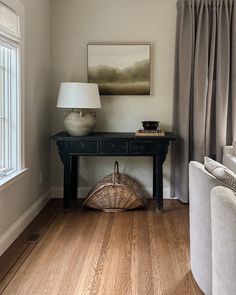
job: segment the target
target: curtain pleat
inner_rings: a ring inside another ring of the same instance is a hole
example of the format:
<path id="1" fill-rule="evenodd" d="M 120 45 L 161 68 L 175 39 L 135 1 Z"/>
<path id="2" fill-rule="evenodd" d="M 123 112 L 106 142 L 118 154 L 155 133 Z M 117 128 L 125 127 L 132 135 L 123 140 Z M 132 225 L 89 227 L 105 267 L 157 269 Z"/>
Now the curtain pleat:
<path id="1" fill-rule="evenodd" d="M 234 0 L 178 0 L 177 5 L 178 12 L 177 19 L 176 46 L 175 81 L 174 131 L 178 137 L 173 153 L 172 158 L 174 167 L 172 176 L 174 193 L 181 201 L 188 202 L 188 165 L 189 161 L 194 160 L 202 162 L 205 155 L 206 155 L 221 161 L 223 146 L 232 144 L 232 140 L 236 138 L 236 60 L 235 56 L 236 44 L 236 14 Z"/>

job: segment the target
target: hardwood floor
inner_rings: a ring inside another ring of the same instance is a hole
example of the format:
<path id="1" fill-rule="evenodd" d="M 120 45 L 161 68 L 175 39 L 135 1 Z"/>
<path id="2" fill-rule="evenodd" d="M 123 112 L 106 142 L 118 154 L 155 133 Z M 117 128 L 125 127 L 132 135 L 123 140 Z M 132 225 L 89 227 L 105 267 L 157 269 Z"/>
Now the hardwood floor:
<path id="1" fill-rule="evenodd" d="M 150 200 L 147 210 L 139 210 L 122 213 L 105 213 L 89 210 L 81 210 L 79 202 L 75 203 L 73 209 L 67 213 L 63 213 L 61 207 L 61 200 L 52 200 L 40 214 L 0 259 L 0 294 L 41 295 L 52 295 L 56 294 L 65 295 L 83 295 L 87 294 L 116 295 L 130 294 L 137 295 L 155 294 L 160 295 L 189 295 L 202 294 L 190 273 L 189 261 L 188 206 L 175 201 L 165 201 L 166 212 L 162 215 L 156 213 L 154 203 Z"/>

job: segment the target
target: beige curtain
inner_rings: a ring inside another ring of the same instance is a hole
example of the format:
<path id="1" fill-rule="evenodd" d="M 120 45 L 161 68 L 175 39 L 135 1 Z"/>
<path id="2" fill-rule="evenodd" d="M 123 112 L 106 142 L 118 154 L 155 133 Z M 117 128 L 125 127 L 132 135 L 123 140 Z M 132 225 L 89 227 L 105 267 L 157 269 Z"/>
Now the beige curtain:
<path id="1" fill-rule="evenodd" d="M 172 157 L 174 166 L 172 178 L 173 182 L 174 193 L 182 202 L 188 202 L 188 164 L 192 159 L 203 163 L 203 157 L 206 155 L 221 161 L 222 157 L 222 149 L 224 145 L 231 145 L 234 138 L 236 139 L 236 5 L 233 0 L 178 0 L 177 5 L 178 14 L 177 19 L 176 53 L 175 88 L 174 125 L 174 131 L 178 137 Z"/>

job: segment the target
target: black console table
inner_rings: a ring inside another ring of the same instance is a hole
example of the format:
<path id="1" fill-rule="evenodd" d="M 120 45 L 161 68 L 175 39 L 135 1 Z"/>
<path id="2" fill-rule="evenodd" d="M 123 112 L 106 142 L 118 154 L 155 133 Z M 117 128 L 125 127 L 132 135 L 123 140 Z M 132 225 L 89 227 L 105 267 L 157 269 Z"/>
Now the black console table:
<path id="1" fill-rule="evenodd" d="M 134 133 L 103 133 L 99 132 L 83 137 L 75 137 L 63 132 L 61 132 L 51 137 L 57 144 L 59 154 L 64 166 L 64 209 L 70 209 L 71 199 L 77 197 L 77 191 L 78 165 L 80 156 L 149 156 L 153 157 L 153 196 L 157 202 L 157 210 L 163 211 L 163 175 L 162 166 L 165 160 L 168 150 L 169 141 L 175 141 L 176 137 L 172 133 L 168 133 L 164 136 L 156 137 L 136 137 Z"/>

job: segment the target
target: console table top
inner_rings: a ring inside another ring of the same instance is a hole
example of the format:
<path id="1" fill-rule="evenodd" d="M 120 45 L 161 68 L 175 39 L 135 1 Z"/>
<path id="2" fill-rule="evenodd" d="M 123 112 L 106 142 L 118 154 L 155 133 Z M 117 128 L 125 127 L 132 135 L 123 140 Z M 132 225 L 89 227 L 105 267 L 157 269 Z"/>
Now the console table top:
<path id="1" fill-rule="evenodd" d="M 53 140 L 58 141 L 64 141 L 81 140 L 79 139 L 86 140 L 115 140 L 119 139 L 130 140 L 138 140 L 161 141 L 174 141 L 176 140 L 176 136 L 172 133 L 171 132 L 167 132 L 166 131 L 165 136 L 135 136 L 135 133 L 127 132 L 94 132 L 87 136 L 80 136 L 82 137 L 76 136 L 70 136 L 68 133 L 64 132 L 59 132 L 51 137 Z"/>

